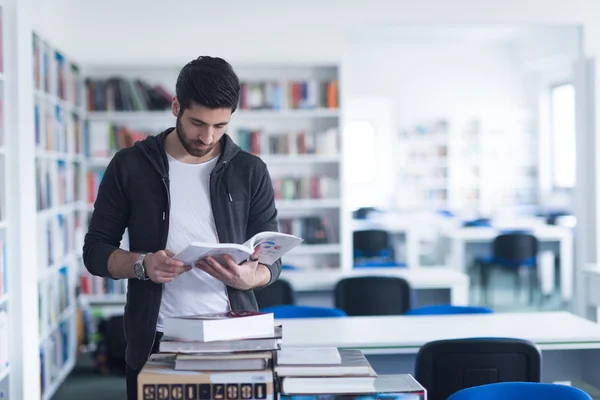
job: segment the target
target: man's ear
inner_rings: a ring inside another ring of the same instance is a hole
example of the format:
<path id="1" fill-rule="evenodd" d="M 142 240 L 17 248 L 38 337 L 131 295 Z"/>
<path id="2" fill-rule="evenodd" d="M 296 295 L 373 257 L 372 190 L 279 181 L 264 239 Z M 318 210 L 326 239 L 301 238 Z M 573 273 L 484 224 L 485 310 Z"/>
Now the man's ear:
<path id="1" fill-rule="evenodd" d="M 172 112 L 175 117 L 178 117 L 180 110 L 180 104 L 177 97 L 175 96 L 173 96 L 172 103 Z"/>

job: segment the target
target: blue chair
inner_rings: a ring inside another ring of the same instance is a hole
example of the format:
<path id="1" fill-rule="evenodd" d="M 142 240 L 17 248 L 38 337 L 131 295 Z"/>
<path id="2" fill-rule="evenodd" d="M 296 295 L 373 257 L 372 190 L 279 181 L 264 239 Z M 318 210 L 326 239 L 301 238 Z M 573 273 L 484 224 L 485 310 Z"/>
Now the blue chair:
<path id="1" fill-rule="evenodd" d="M 592 397 L 580 389 L 565 385 L 530 382 L 503 382 L 499 383 L 488 384 L 464 389 L 453 394 L 446 400 L 503 400 L 507 399 L 514 400 L 592 400 Z"/>
<path id="2" fill-rule="evenodd" d="M 443 315 L 466 314 L 488 314 L 493 313 L 492 309 L 486 307 L 470 306 L 437 305 L 432 305 L 428 306 L 424 306 L 408 310 L 405 314 L 410 316 L 427 315 Z"/>
<path id="3" fill-rule="evenodd" d="M 323 318 L 344 317 L 348 316 L 345 312 L 339 309 L 335 308 L 289 305 L 283 305 L 279 306 L 269 307 L 260 310 L 262 312 L 273 313 L 275 319 L 304 318 Z"/>

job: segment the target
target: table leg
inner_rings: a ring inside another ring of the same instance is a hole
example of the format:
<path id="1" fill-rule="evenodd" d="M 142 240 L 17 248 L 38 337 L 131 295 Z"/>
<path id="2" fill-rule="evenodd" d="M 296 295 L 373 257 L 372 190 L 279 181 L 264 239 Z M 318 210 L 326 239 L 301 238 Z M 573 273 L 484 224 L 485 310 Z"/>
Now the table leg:
<path id="1" fill-rule="evenodd" d="M 560 241 L 560 269 L 561 291 L 563 301 L 567 302 L 571 300 L 573 293 L 574 267 L 573 238 L 570 234 L 564 236 Z"/>

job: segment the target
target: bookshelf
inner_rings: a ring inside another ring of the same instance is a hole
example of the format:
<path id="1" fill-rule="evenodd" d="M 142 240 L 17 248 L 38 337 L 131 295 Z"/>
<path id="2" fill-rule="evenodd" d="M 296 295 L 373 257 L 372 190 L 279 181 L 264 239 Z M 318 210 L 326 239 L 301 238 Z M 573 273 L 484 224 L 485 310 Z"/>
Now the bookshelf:
<path id="1" fill-rule="evenodd" d="M 9 228 L 8 219 L 8 207 L 9 200 L 7 194 L 9 177 L 8 162 L 10 139 L 6 138 L 6 127 L 4 115 L 6 111 L 5 80 L 6 79 L 4 62 L 5 54 L 5 43 L 6 31 L 4 25 L 4 9 L 3 4 L 0 0 L 0 398 L 8 398 L 8 392 L 11 367 L 11 360 L 9 348 L 12 344 L 10 338 L 12 329 L 10 325 L 9 314 L 11 307 L 9 291 L 8 254 L 12 239 Z"/>
<path id="2" fill-rule="evenodd" d="M 279 214 L 280 230 L 302 236 L 306 239 L 304 244 L 285 257 L 284 263 L 309 270 L 340 268 L 342 247 L 340 241 L 341 202 L 340 197 L 340 166 L 342 159 L 340 153 L 338 67 L 334 65 L 234 65 L 242 84 L 240 103 L 232 118 L 228 132 L 240 147 L 260 157 L 267 164 L 273 181 Z M 84 94 L 86 113 L 84 120 L 86 143 L 86 175 L 88 212 L 92 212 L 96 188 L 110 159 L 119 148 L 127 146 L 149 134 L 155 134 L 176 123 L 170 109 L 170 102 L 180 68 L 94 67 L 88 66 L 85 70 Z M 88 305 L 101 307 L 124 303 L 125 286 L 92 277 L 84 271 L 81 276 L 82 300 Z M 136 96 L 142 99 L 141 108 Z M 131 94 L 132 85 L 137 94 Z"/>
<path id="3" fill-rule="evenodd" d="M 34 121 L 34 131 L 32 137 L 34 143 L 36 196 L 38 311 L 40 379 L 42 399 L 50 399 L 74 366 L 77 352 L 76 340 L 77 318 L 76 290 L 78 270 L 82 264 L 83 222 L 86 211 L 84 199 L 84 178 L 85 164 L 82 125 L 83 109 L 81 95 L 82 77 L 78 66 L 59 49 L 34 32 L 32 38 Z"/>
<path id="4" fill-rule="evenodd" d="M 537 201 L 537 160 L 531 155 L 536 153 L 537 145 L 530 115 L 520 110 L 504 110 L 492 115 L 460 116 L 404 125 L 398 133 L 398 146 L 399 151 L 397 188 L 396 193 L 404 193 L 395 206 L 406 209 L 424 207 L 431 210 L 446 209 L 460 213 L 476 211 L 478 215 L 487 216 L 508 209 L 535 205 Z"/>

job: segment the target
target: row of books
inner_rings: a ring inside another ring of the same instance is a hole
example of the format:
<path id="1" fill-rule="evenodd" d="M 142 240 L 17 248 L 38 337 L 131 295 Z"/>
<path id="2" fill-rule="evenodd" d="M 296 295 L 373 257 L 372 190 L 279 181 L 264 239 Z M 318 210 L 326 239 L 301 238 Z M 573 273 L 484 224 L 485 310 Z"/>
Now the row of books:
<path id="1" fill-rule="evenodd" d="M 281 133 L 273 132 L 266 132 L 260 129 L 239 128 L 236 132 L 236 143 L 243 149 L 256 155 L 291 155 L 314 154 L 321 154 L 334 155 L 339 153 L 339 133 L 337 128 L 331 128 L 321 131 L 317 131 L 309 132 L 305 131 L 285 132 Z"/>
<path id="2" fill-rule="evenodd" d="M 171 107 L 172 94 L 165 89 L 161 84 L 153 85 L 141 79 L 131 79 L 118 76 L 103 79 L 99 78 L 88 78 L 85 80 L 87 107 L 87 111 L 148 111 L 165 110 Z"/>
<path id="3" fill-rule="evenodd" d="M 82 270 L 80 277 L 80 294 L 87 295 L 124 295 L 127 291 L 127 280 L 121 280 L 105 279 L 101 277 L 90 274 L 87 270 Z"/>
<path id="4" fill-rule="evenodd" d="M 153 400 L 168 398 L 168 394 L 175 393 L 181 398 L 199 399 L 258 400 L 293 399 L 308 396 L 329 399 L 377 398 L 384 393 L 390 397 L 398 399 L 426 400 L 426 390 L 409 375 L 377 375 L 368 360 L 360 350 L 340 350 L 335 347 L 291 347 L 285 345 L 285 333 L 281 326 L 276 326 L 273 314 L 237 311 L 227 313 L 168 318 L 164 322 L 164 336 L 160 343 L 159 352 L 151 356 L 137 379 L 144 399 Z"/>
<path id="5" fill-rule="evenodd" d="M 60 323 L 56 330 L 51 333 L 46 342 L 42 343 L 40 350 L 40 364 L 41 368 L 40 379 L 42 396 L 48 389 L 59 377 L 64 368 L 71 360 L 71 352 L 73 337 L 72 331 L 73 321 L 69 318 Z"/>
<path id="6" fill-rule="evenodd" d="M 8 293 L 8 273 L 7 252 L 7 247 L 4 241 L 0 239 L 0 297 Z"/>
<path id="7" fill-rule="evenodd" d="M 329 176 L 319 175 L 310 175 L 312 176 L 290 177 L 284 177 L 276 176 L 271 179 L 274 187 L 275 199 L 280 200 L 320 199 L 334 199 L 339 198 L 340 193 L 338 180 Z"/>
<path id="8" fill-rule="evenodd" d="M 239 103 L 239 108 L 243 110 L 274 110 L 297 109 L 317 109 L 321 108 L 336 109 L 339 107 L 339 101 L 338 84 L 336 80 L 317 80 L 313 79 L 304 81 L 292 80 L 285 83 L 271 80 L 269 81 L 242 81 Z"/>
<path id="9" fill-rule="evenodd" d="M 67 101 L 73 104 L 81 105 L 81 80 L 79 67 L 73 63 L 69 63 L 61 52 L 54 50 L 35 33 L 33 33 L 32 41 L 33 59 L 33 71 L 34 85 L 35 89 L 40 90 L 55 95 L 62 100 Z"/>
<path id="10" fill-rule="evenodd" d="M 1 308 L 0 311 L 0 373 L 9 367 L 10 361 L 9 353 L 10 337 L 8 316 L 8 312 L 6 308 Z"/>
<path id="11" fill-rule="evenodd" d="M 34 117 L 35 139 L 36 147 L 43 150 L 69 154 L 81 154 L 83 150 L 83 140 L 81 128 L 81 118 L 77 112 L 65 110 L 62 105 L 54 105 L 50 102 L 42 102 L 38 100 L 35 104 L 34 109 Z"/>
<path id="12" fill-rule="evenodd" d="M 36 187 L 37 211 L 74 203 L 82 200 L 81 179 L 83 168 L 80 162 L 68 162 L 61 159 L 57 160 L 52 159 L 36 158 Z"/>
<path id="13" fill-rule="evenodd" d="M 81 239 L 83 236 L 83 228 L 80 214 L 76 211 L 69 213 L 56 215 L 39 221 L 38 226 L 38 260 L 43 268 L 49 267 L 59 262 L 63 262 L 65 257 L 81 249 Z"/>
<path id="14" fill-rule="evenodd" d="M 304 238 L 304 244 L 328 244 L 337 243 L 338 237 L 334 228 L 331 218 L 327 216 L 311 216 L 309 217 L 283 218 L 278 218 L 279 231 L 288 234 Z"/>
<path id="15" fill-rule="evenodd" d="M 39 314 L 39 324 L 40 336 L 57 326 L 59 322 L 71 305 L 71 286 L 69 282 L 69 268 L 73 267 L 65 265 L 61 268 L 57 274 L 51 274 L 48 278 L 40 283 Z"/>
<path id="16" fill-rule="evenodd" d="M 132 146 L 136 141 L 143 140 L 150 132 L 143 130 L 139 130 L 108 122 L 102 121 L 95 121 L 86 123 L 84 135 L 85 139 L 85 145 L 84 154 L 88 157 L 112 157 L 119 150 Z"/>

